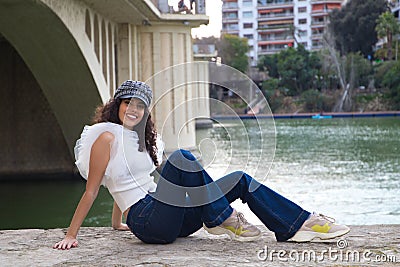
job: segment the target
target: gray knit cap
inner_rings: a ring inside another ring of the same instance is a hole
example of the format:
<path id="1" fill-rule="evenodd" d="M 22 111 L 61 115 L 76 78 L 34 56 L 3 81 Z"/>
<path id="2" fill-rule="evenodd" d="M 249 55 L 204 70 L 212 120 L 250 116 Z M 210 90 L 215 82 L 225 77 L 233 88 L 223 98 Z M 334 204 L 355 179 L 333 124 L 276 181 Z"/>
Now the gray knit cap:
<path id="1" fill-rule="evenodd" d="M 143 101 L 148 108 L 152 100 L 152 91 L 150 87 L 146 84 L 144 82 L 138 81 L 126 80 L 128 81 L 123 82 L 117 89 L 114 95 L 114 99 L 121 98 L 119 99 L 133 98 L 137 98 Z"/>

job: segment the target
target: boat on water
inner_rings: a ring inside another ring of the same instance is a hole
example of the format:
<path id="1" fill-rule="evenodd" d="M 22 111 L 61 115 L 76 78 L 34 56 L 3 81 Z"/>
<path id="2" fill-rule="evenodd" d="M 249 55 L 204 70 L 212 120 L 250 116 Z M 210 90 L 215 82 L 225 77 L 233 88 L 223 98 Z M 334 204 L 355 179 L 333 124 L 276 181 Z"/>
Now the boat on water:
<path id="1" fill-rule="evenodd" d="M 325 115 L 318 114 L 314 115 L 310 118 L 315 119 L 330 119 L 333 117 L 330 115 Z"/>

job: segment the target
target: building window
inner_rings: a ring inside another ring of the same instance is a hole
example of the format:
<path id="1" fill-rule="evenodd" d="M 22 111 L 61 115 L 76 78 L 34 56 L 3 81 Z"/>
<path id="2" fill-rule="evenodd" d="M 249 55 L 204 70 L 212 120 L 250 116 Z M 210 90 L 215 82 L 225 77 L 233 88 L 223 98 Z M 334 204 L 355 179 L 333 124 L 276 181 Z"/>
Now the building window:
<path id="1" fill-rule="evenodd" d="M 223 19 L 238 19 L 238 17 L 237 12 L 224 12 L 223 15 Z"/>
<path id="2" fill-rule="evenodd" d="M 244 36 L 242 36 L 250 40 L 253 39 L 253 34 L 244 34 Z"/>
<path id="3" fill-rule="evenodd" d="M 307 7 L 299 7 L 298 9 L 298 13 L 306 13 L 307 11 Z"/>
<path id="4" fill-rule="evenodd" d="M 243 27 L 244 29 L 253 28 L 253 23 L 243 23 Z"/>
<path id="5" fill-rule="evenodd" d="M 243 0 L 243 6 L 252 6 L 253 5 L 252 0 Z"/>
<path id="6" fill-rule="evenodd" d="M 223 30 L 239 30 L 238 24 L 223 24 Z"/>
<path id="7" fill-rule="evenodd" d="M 243 13 L 243 18 L 252 18 L 253 16 L 253 15 L 252 11 L 246 11 L 244 12 Z"/>
<path id="8" fill-rule="evenodd" d="M 299 24 L 307 24 L 307 19 L 299 19 L 298 23 L 299 21 Z"/>

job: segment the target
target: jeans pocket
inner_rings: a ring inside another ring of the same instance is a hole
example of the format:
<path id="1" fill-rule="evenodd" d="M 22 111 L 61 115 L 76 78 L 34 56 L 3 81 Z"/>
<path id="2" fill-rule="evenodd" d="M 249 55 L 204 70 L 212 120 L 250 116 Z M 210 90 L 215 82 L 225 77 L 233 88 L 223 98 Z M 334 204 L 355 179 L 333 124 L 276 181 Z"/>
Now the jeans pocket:
<path id="1" fill-rule="evenodd" d="M 146 202 L 144 200 L 143 206 L 138 209 L 138 213 L 137 217 L 140 218 L 145 218 L 150 216 L 153 209 L 154 203 L 151 199 L 150 201 Z"/>

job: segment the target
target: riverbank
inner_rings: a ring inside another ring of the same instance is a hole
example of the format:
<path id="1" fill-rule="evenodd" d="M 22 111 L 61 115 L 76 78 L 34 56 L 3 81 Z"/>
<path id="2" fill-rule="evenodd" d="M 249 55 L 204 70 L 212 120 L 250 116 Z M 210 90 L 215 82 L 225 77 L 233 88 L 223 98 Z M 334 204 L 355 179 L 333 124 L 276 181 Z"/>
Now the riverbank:
<path id="1" fill-rule="evenodd" d="M 279 119 L 310 119 L 339 118 L 368 118 L 391 117 L 400 117 L 400 111 L 381 111 L 379 112 L 334 112 L 314 113 L 275 113 L 271 115 L 267 114 L 247 115 L 249 114 L 238 114 L 234 116 L 230 115 L 213 115 L 212 119 L 217 121 L 227 119 L 235 119 L 239 118 L 242 119 L 272 119 L 270 118 Z"/>
<path id="2" fill-rule="evenodd" d="M 85 227 L 81 229 L 79 237 L 79 248 L 64 251 L 52 249 L 52 245 L 63 237 L 66 229 L 50 229 L 4 230 L 0 231 L 0 266 L 167 266 L 311 266 L 400 266 L 400 225 L 364 225 L 362 226 L 351 226 L 351 232 L 338 242 L 334 241 L 325 243 L 306 243 L 276 242 L 272 233 L 262 226 L 263 236 L 259 241 L 245 243 L 230 241 L 226 236 L 211 236 L 202 229 L 190 237 L 178 239 L 175 243 L 167 245 L 154 245 L 144 244 L 129 232 L 114 231 L 109 227 Z"/>

